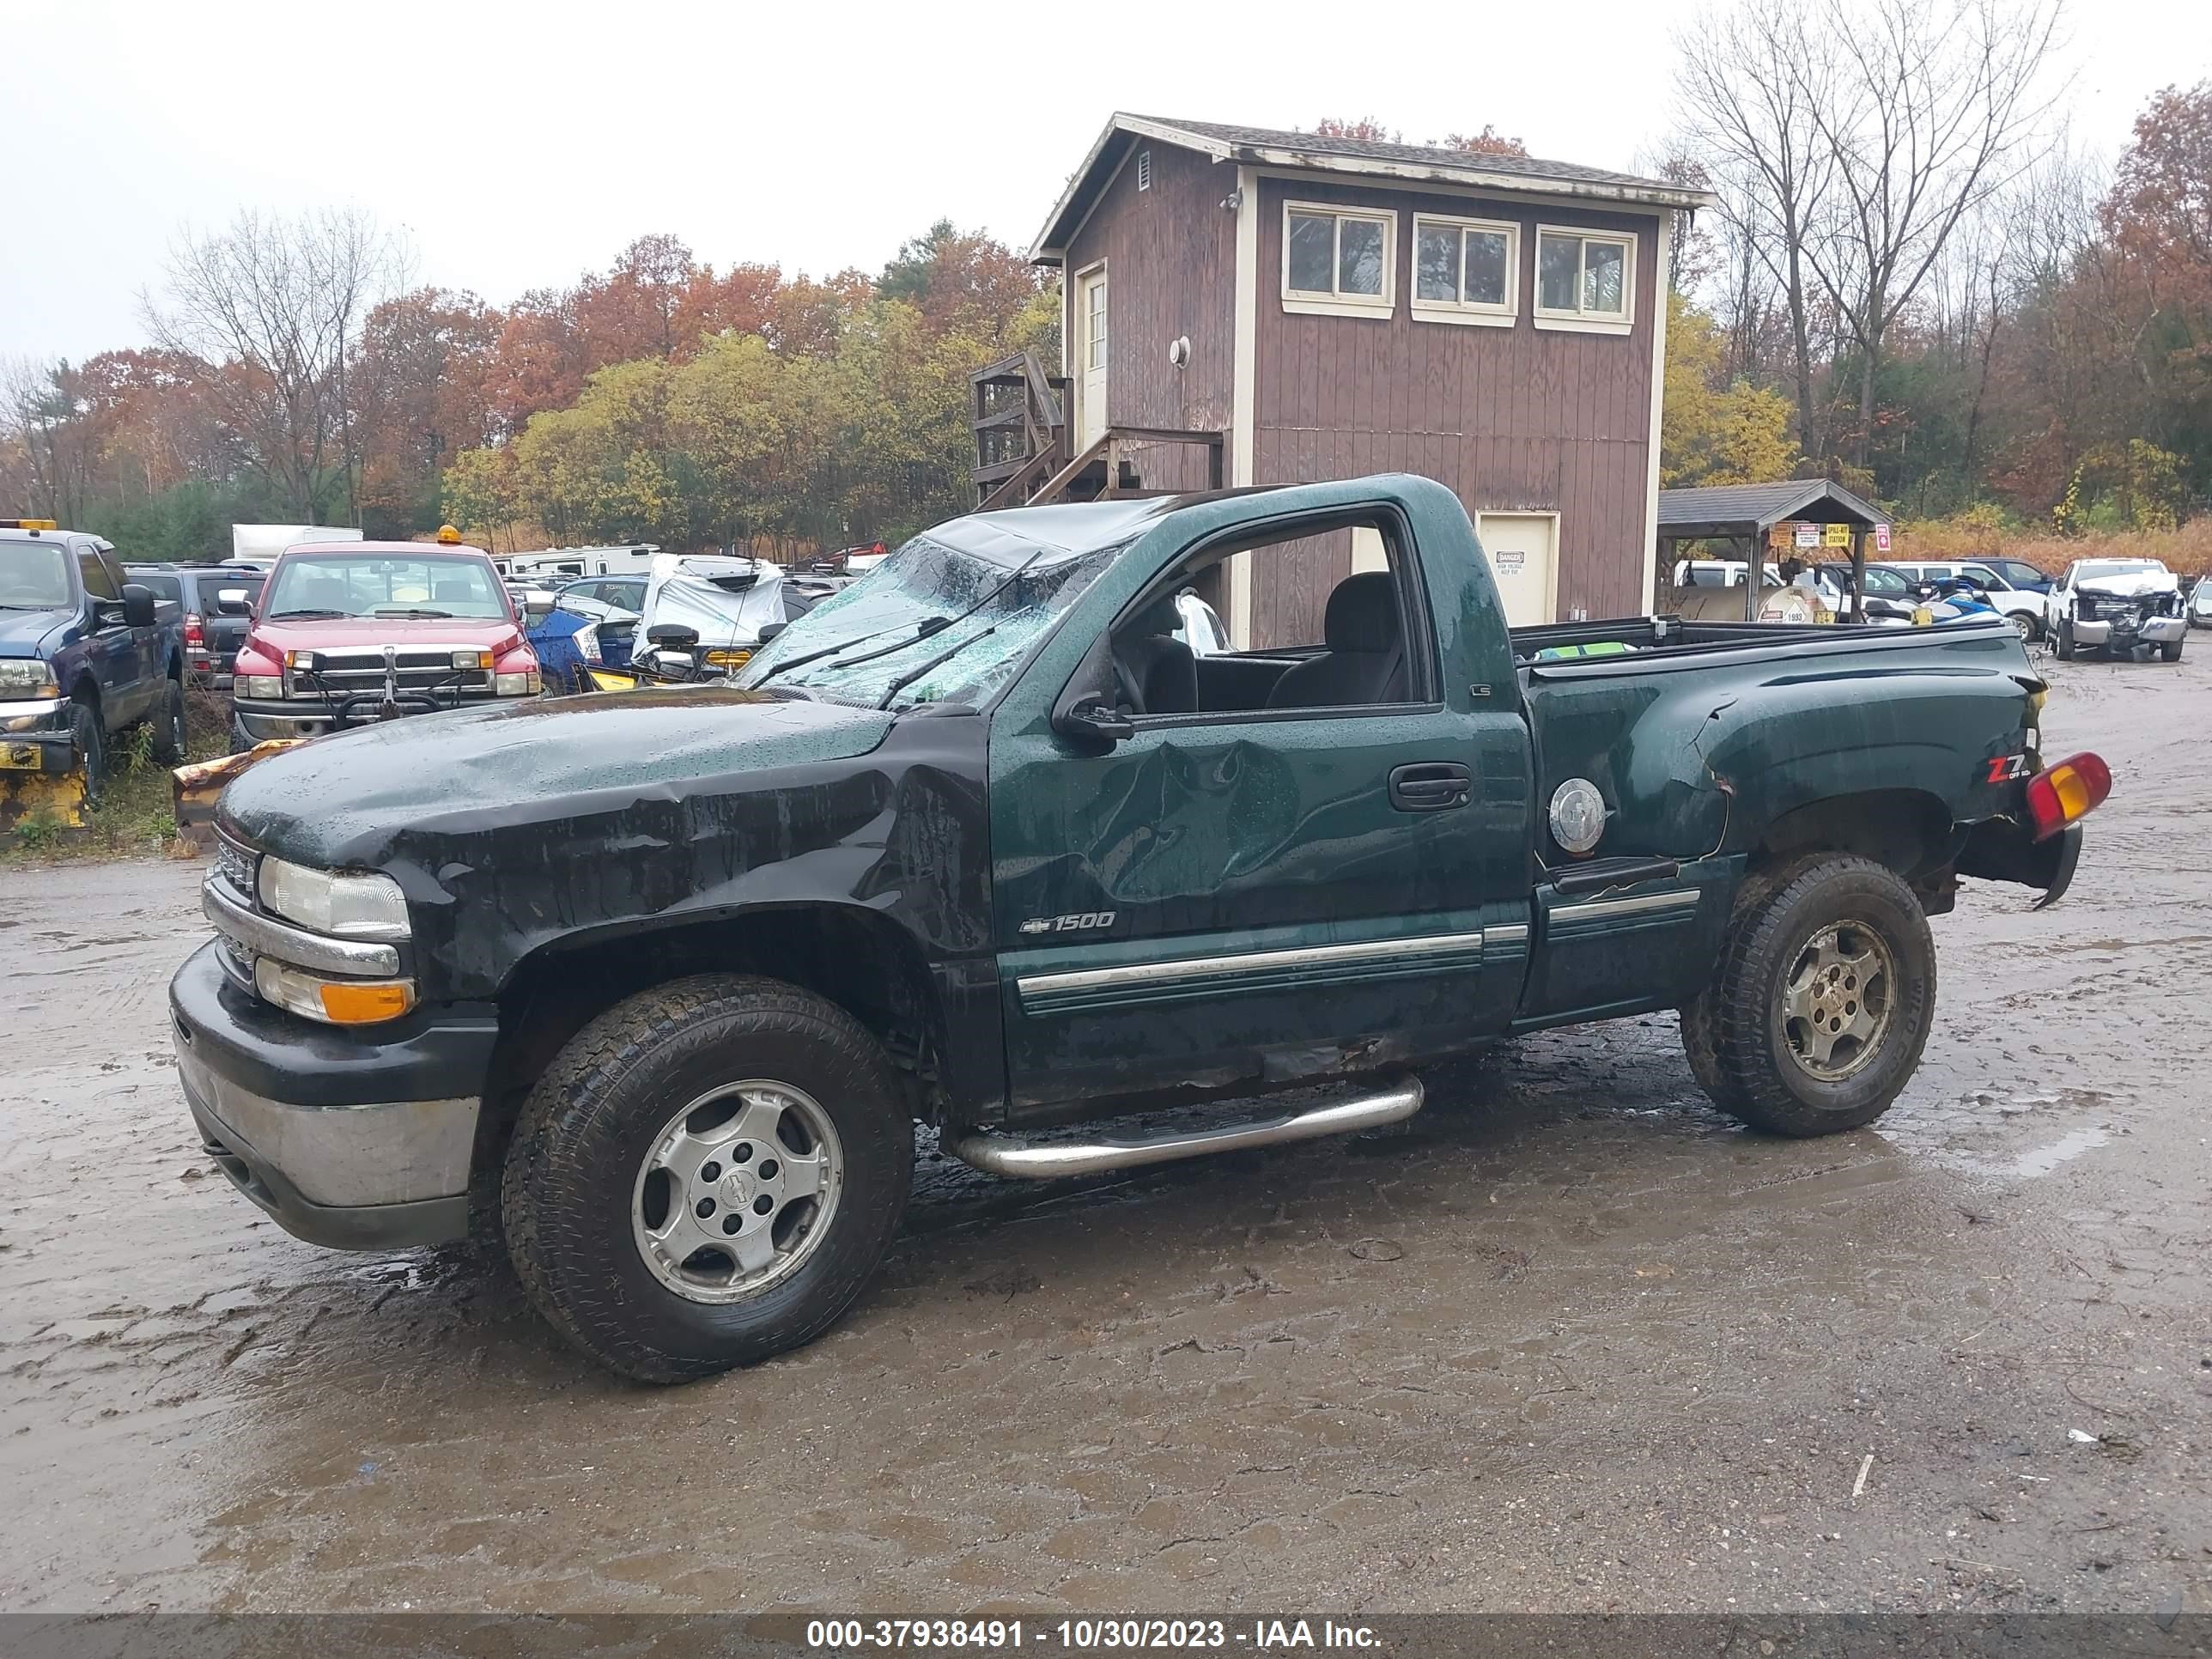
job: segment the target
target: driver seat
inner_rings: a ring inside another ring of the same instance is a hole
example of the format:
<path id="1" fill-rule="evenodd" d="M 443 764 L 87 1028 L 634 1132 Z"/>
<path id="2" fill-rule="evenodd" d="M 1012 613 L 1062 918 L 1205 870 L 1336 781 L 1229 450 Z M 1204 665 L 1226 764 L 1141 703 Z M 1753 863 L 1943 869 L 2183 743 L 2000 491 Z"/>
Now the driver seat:
<path id="1" fill-rule="evenodd" d="M 1173 636 L 1182 620 L 1170 595 L 1144 609 L 1115 639 L 1112 653 L 1117 685 L 1117 701 L 1132 714 L 1167 714 L 1195 713 L 1199 705 L 1195 656 L 1188 646 Z"/>

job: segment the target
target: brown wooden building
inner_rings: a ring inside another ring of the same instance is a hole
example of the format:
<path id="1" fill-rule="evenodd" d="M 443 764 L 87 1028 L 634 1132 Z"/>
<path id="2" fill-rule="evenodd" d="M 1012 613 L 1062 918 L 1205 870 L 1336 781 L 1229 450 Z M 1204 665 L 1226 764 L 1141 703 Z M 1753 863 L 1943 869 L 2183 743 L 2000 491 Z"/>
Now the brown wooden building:
<path id="1" fill-rule="evenodd" d="M 1645 611 L 1653 594 L 1666 264 L 1672 213 L 1710 204 L 1705 191 L 1563 163 L 1117 113 L 1085 157 L 1036 239 L 1030 257 L 1065 272 L 1065 362 L 1041 388 L 1018 359 L 978 374 L 979 493 L 1002 501 L 1036 498 L 1087 477 L 1098 488 L 1184 489 L 1312 480 L 1403 469 L 1454 488 L 1476 520 L 1516 623 Z M 1322 603 L 1336 580 L 1375 557 L 1355 543 L 1305 550 L 1297 578 L 1255 593 L 1249 569 L 1233 570 L 1223 601 L 1240 645 L 1282 644 L 1316 638 Z"/>

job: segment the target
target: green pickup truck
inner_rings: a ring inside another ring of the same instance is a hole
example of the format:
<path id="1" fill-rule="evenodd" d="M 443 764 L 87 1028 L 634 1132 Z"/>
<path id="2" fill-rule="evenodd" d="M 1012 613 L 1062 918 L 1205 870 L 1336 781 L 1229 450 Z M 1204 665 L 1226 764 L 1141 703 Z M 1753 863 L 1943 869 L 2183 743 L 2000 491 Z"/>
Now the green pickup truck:
<path id="1" fill-rule="evenodd" d="M 682 686 L 440 714 L 324 738 L 263 762 L 228 788 L 203 903 L 217 935 L 179 970 L 171 992 L 182 1086 L 210 1154 L 246 1195 L 307 1240 L 378 1249 L 499 1232 L 535 1304 L 589 1354 L 631 1377 L 673 1382 L 757 1359 L 816 1336 L 862 1292 L 901 1224 L 921 1121 L 959 1158 L 1007 1176 L 1064 1176 L 1374 1127 L 1419 1109 L 1419 1066 L 1516 1033 L 1677 1007 L 1692 1070 L 1722 1111 L 1774 1133 L 1826 1134 L 1871 1122 L 1911 1078 L 1931 1026 L 1936 969 L 1927 917 L 1948 910 L 1962 876 L 2063 893 L 2110 775 L 2093 755 L 2045 765 L 2037 726 L 2045 690 L 2002 621 L 1891 631 L 1629 621 L 1510 630 L 1466 514 L 1438 484 L 1391 476 L 1322 484 L 1007 511 L 956 520 L 918 538 L 767 644 L 730 685 Z M 1300 581 L 1326 619 L 1320 642 L 1230 651 L 1183 630 L 1193 590 L 1215 593 L 1264 638 Z M 1322 595 L 1310 572 L 1352 568 Z"/>

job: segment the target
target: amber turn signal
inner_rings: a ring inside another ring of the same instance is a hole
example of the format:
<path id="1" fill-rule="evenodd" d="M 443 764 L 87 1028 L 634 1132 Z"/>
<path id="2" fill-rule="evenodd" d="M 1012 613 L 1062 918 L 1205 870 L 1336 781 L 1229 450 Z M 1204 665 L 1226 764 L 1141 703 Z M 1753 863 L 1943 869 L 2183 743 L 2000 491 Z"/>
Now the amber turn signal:
<path id="1" fill-rule="evenodd" d="M 2096 754 L 2085 751 L 2059 762 L 2029 779 L 2025 800 L 2033 822 L 2037 841 L 2048 838 L 2085 816 L 2110 796 L 2112 780 L 2107 764 Z"/>

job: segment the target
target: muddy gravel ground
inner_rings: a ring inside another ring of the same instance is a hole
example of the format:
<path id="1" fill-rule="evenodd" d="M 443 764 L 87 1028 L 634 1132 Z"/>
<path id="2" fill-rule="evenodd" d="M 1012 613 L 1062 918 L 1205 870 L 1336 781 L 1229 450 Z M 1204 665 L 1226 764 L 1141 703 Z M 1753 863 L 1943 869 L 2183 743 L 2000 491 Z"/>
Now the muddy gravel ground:
<path id="1" fill-rule="evenodd" d="M 1429 1077 L 1431 1105 L 1402 1130 L 1057 1187 L 1000 1186 L 927 1157 L 904 1239 L 873 1292 L 826 1339 L 774 1364 L 674 1391 L 620 1385 L 569 1353 L 526 1310 L 507 1274 L 460 1251 L 350 1257 L 308 1248 L 261 1218 L 197 1152 L 167 1052 L 165 980 L 202 936 L 191 863 L 9 871 L 0 878 L 6 1065 L 0 1096 L 0 1609 L 876 1610 L 2141 1609 L 2212 1608 L 2212 1017 L 2201 994 L 2212 928 L 2212 643 L 2180 665 L 2051 665 L 2050 750 L 2100 749 L 2118 780 L 2066 903 L 2034 915 L 2021 890 L 1980 887 L 1939 921 L 1939 1024 L 1917 1079 L 1877 1129 L 1808 1143 L 1754 1137 L 1715 1115 L 1695 1091 L 1669 1015 L 1536 1037 Z"/>

